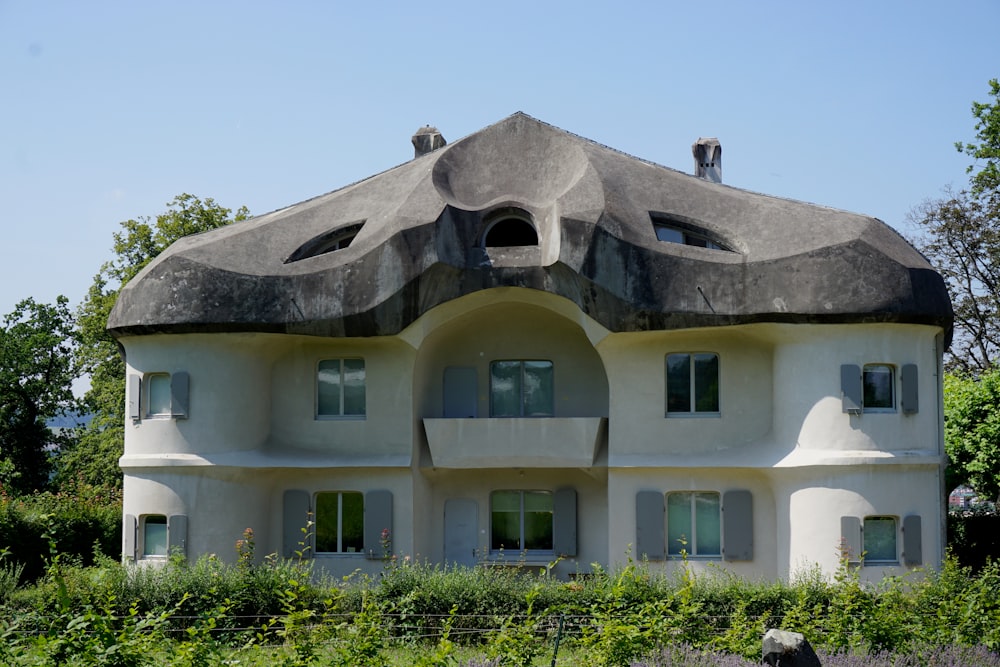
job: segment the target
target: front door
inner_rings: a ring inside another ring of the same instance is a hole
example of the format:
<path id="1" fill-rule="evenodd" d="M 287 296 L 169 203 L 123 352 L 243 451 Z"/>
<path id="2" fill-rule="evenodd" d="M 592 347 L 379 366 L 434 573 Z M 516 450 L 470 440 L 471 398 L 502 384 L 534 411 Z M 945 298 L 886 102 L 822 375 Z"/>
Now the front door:
<path id="1" fill-rule="evenodd" d="M 444 511 L 444 552 L 445 562 L 450 565 L 455 564 L 469 566 L 474 566 L 477 560 L 476 555 L 478 532 L 478 507 L 475 500 L 461 498 L 454 498 L 446 501 Z"/>

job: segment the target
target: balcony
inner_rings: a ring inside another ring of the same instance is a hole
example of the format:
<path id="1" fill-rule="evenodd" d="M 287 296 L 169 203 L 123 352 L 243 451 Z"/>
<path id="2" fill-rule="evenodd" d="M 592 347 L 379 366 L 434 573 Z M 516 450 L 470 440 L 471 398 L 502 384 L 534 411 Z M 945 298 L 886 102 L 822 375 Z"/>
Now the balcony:
<path id="1" fill-rule="evenodd" d="M 492 468 L 496 467 L 543 468 L 589 467 L 593 465 L 602 438 L 606 437 L 605 418 L 599 417 L 581 418 L 497 418 L 463 419 L 425 418 L 423 421 L 434 465 L 439 468 Z"/>

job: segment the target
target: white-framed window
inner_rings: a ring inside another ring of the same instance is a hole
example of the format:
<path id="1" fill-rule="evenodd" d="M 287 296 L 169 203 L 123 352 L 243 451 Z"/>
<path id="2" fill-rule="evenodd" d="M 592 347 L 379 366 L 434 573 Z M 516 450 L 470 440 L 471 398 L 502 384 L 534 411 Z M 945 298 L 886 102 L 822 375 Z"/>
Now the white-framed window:
<path id="1" fill-rule="evenodd" d="M 705 492 L 685 491 L 666 493 L 667 525 L 667 553 L 671 556 L 679 556 L 683 553 L 695 557 L 721 557 L 722 552 L 721 535 L 722 531 L 720 494 L 716 492 Z"/>
<path id="2" fill-rule="evenodd" d="M 168 524 L 166 515 L 151 515 L 141 516 L 141 536 L 142 540 L 141 553 L 143 558 L 167 557 L 168 553 Z"/>
<path id="3" fill-rule="evenodd" d="M 179 371 L 174 373 L 156 372 L 140 374 L 131 374 L 127 380 L 128 394 L 128 414 L 132 421 L 137 424 L 143 419 L 184 419 L 188 417 L 189 403 L 189 376 L 187 372 Z"/>
<path id="4" fill-rule="evenodd" d="M 316 414 L 317 418 L 364 418 L 366 414 L 366 380 L 365 361 L 361 358 L 341 358 L 320 360 L 317 369 L 317 394 Z"/>
<path id="5" fill-rule="evenodd" d="M 888 364 L 866 364 L 863 368 L 862 377 L 863 397 L 863 412 L 895 412 L 896 407 L 895 384 L 895 376 L 894 367 Z"/>
<path id="6" fill-rule="evenodd" d="M 870 516 L 864 518 L 862 534 L 864 564 L 893 563 L 898 562 L 897 539 L 898 530 L 896 517 L 890 516 Z"/>
<path id="7" fill-rule="evenodd" d="M 490 548 L 492 552 L 504 551 L 512 553 L 529 552 L 553 552 L 554 505 L 552 492 L 537 490 L 499 490 L 491 493 L 490 499 L 491 517 L 491 535 Z"/>
<path id="8" fill-rule="evenodd" d="M 705 352 L 691 353 L 668 353 L 665 358 L 666 417 L 687 416 L 720 416 L 719 358 L 717 354 Z"/>
<path id="9" fill-rule="evenodd" d="M 315 550 L 316 554 L 332 553 L 343 554 L 364 553 L 364 497 L 361 492 L 345 491 L 318 492 L 315 497 Z"/>
<path id="10" fill-rule="evenodd" d="M 553 362 L 546 360 L 495 360 L 490 363 L 490 417 L 554 417 L 554 391 Z"/>

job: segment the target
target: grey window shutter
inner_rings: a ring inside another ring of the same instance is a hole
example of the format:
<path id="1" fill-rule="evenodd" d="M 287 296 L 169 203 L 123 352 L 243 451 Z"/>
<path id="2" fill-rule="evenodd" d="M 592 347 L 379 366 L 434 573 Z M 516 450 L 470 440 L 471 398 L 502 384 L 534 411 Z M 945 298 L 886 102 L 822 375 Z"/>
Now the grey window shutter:
<path id="1" fill-rule="evenodd" d="M 566 556 L 577 556 L 577 495 L 574 488 L 560 488 L 553 495 L 553 549 L 557 555 Z"/>
<path id="2" fill-rule="evenodd" d="M 189 373 L 181 371 L 171 375 L 171 413 L 174 418 L 187 418 L 189 409 Z"/>
<path id="3" fill-rule="evenodd" d="M 387 490 L 376 490 L 365 493 L 364 514 L 364 546 L 367 557 L 371 559 L 380 559 L 391 555 L 392 549 L 392 493 Z"/>
<path id="4" fill-rule="evenodd" d="M 283 495 L 283 556 L 289 558 L 299 557 L 304 558 L 312 558 L 312 553 L 308 524 L 310 517 L 310 495 L 304 490 L 286 490 Z"/>
<path id="5" fill-rule="evenodd" d="M 444 389 L 443 402 L 443 417 L 448 418 L 473 418 L 477 417 L 478 401 L 477 373 L 475 367 L 466 367 L 450 366 L 445 368 L 443 380 Z"/>
<path id="6" fill-rule="evenodd" d="M 910 566 L 918 566 L 922 565 L 922 541 L 921 518 L 919 515 L 909 515 L 904 518 L 903 525 L 903 560 L 905 565 Z"/>
<path id="7" fill-rule="evenodd" d="M 862 376 L 860 366 L 851 364 L 843 364 L 841 370 L 842 411 L 851 414 L 860 414 L 862 410 L 863 402 Z"/>
<path id="8" fill-rule="evenodd" d="M 661 560 L 665 559 L 664 495 L 657 491 L 639 491 L 636 496 L 636 557 L 640 559 Z"/>
<path id="9" fill-rule="evenodd" d="M 903 414 L 913 414 L 917 413 L 919 408 L 918 401 L 918 379 L 917 366 L 914 364 L 905 364 L 901 370 L 901 406 Z"/>
<path id="10" fill-rule="evenodd" d="M 133 561 L 137 559 L 137 519 L 134 515 L 126 514 L 123 518 L 123 528 L 122 555 L 124 560 L 129 560 Z"/>
<path id="11" fill-rule="evenodd" d="M 753 517 L 752 494 L 747 490 L 734 490 L 725 492 L 722 499 L 724 560 L 729 561 L 753 561 Z"/>
<path id="12" fill-rule="evenodd" d="M 841 516 L 841 536 L 844 555 L 849 562 L 860 562 L 863 550 L 862 543 L 862 526 L 860 518 L 851 516 Z"/>
<path id="13" fill-rule="evenodd" d="M 168 517 L 167 526 L 167 545 L 168 549 L 167 553 L 172 556 L 175 552 L 186 557 L 187 554 L 186 546 L 188 527 L 188 517 L 185 515 L 172 515 Z"/>
<path id="14" fill-rule="evenodd" d="M 128 413 L 130 418 L 134 421 L 139 421 L 141 418 L 141 408 L 140 404 L 141 388 L 141 377 L 136 374 L 130 374 L 128 378 Z"/>

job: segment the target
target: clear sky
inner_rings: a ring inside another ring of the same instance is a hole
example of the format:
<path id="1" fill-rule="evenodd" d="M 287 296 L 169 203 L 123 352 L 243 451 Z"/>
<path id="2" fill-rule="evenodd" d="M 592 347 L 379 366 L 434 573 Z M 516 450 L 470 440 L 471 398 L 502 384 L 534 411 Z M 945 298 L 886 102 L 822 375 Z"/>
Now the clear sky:
<path id="1" fill-rule="evenodd" d="M 543 0 L 495 2 L 253 2 L 135 2 L 0 0 L 0 315 L 28 296 L 48 302 L 60 294 L 79 304 L 99 267 L 111 257 L 112 236 L 123 220 L 162 213 L 174 195 L 185 192 L 260 214 L 333 190 L 413 158 L 410 137 L 418 127 L 432 123 L 452 142 L 517 111 L 639 157 L 685 171 L 692 171 L 691 143 L 700 136 L 718 136 L 723 146 L 723 181 L 733 186 L 876 216 L 906 233 L 906 212 L 947 185 L 964 186 L 968 159 L 954 150 L 954 141 L 974 139 L 971 101 L 987 101 L 988 80 L 1000 76 L 1000 0 L 731 1 L 569 2 Z"/>

